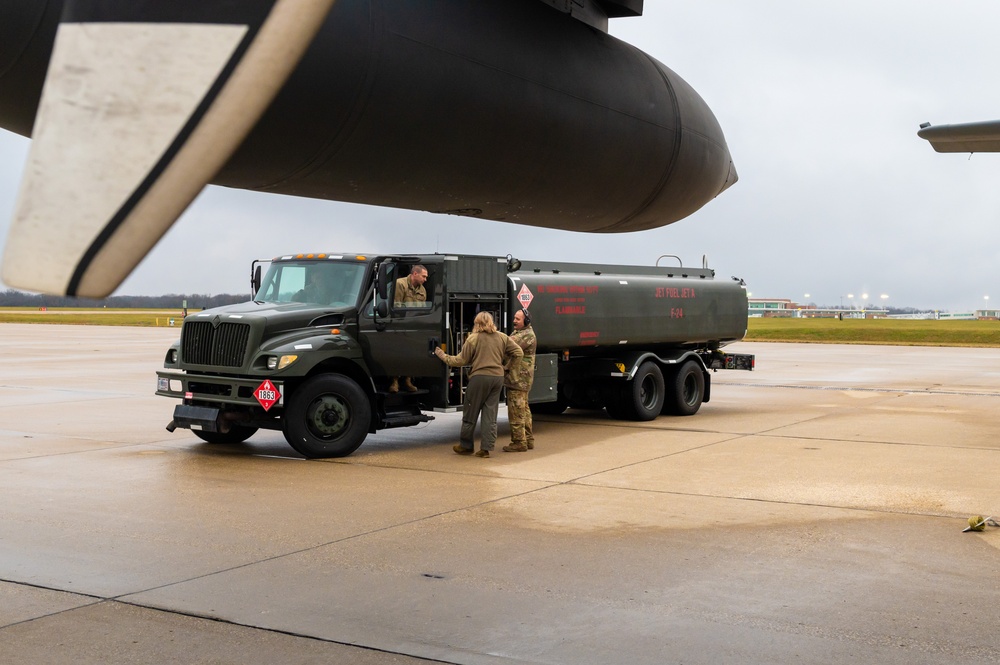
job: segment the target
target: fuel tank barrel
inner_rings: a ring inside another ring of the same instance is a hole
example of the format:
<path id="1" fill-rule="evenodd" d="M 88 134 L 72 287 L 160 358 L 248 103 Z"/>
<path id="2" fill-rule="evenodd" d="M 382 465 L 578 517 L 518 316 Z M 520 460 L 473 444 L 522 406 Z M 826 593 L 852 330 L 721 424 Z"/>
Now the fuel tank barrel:
<path id="1" fill-rule="evenodd" d="M 721 128 L 703 99 L 674 72 L 639 50 L 537 0 L 340 0 L 294 73 L 259 124 L 215 180 L 217 184 L 287 194 L 447 213 L 579 231 L 634 231 L 662 226 L 691 214 L 734 182 L 736 175 Z"/>
<path id="2" fill-rule="evenodd" d="M 548 264 L 544 266 L 524 263 L 519 271 L 510 274 L 512 313 L 526 303 L 538 344 L 538 352 L 559 352 L 584 353 L 597 351 L 602 347 L 714 347 L 740 340 L 746 335 L 748 312 L 747 292 L 743 282 L 732 278 L 717 279 L 712 270 L 677 267 L 591 266 Z"/>

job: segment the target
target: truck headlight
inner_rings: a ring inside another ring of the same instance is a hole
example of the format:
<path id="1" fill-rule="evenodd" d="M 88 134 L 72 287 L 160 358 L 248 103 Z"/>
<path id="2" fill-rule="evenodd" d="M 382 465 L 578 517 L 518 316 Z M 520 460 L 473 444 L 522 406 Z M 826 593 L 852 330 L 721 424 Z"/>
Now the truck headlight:
<path id="1" fill-rule="evenodd" d="M 267 368 L 270 370 L 280 370 L 286 368 L 297 360 L 298 356 L 296 355 L 283 355 L 279 357 L 275 356 L 268 357 L 267 362 Z"/>
<path id="2" fill-rule="evenodd" d="M 178 351 L 176 348 L 172 348 L 167 351 L 165 360 L 165 364 L 172 365 L 176 365 L 178 360 Z"/>

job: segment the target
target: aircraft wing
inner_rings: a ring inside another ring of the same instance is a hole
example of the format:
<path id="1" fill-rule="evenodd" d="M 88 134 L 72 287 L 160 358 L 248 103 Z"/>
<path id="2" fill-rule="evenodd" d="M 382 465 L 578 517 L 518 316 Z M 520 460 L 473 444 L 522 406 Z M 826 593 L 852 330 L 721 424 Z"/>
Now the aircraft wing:
<path id="1" fill-rule="evenodd" d="M 929 123 L 921 124 L 918 136 L 930 142 L 936 152 L 947 153 L 1000 152 L 1000 120 L 934 126 Z"/>
<path id="2" fill-rule="evenodd" d="M 152 3 L 129 0 L 65 0 L 33 130 L 33 140 L 4 255 L 2 278 L 11 287 L 100 298 L 110 294 L 141 260 L 237 148 L 292 71 L 332 6 L 333 0 L 186 0 Z"/>

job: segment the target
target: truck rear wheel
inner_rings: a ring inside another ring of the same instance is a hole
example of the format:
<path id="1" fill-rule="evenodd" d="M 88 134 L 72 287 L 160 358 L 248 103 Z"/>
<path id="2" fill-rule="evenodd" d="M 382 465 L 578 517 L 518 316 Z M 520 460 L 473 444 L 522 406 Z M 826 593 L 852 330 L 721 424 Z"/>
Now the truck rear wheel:
<path id="1" fill-rule="evenodd" d="M 289 445 L 298 452 L 308 458 L 342 457 L 351 454 L 361 445 L 367 434 L 371 417 L 371 405 L 364 391 L 352 380 L 344 376 L 334 374 L 313 377 L 300 386 L 292 395 L 285 415 L 284 434 Z"/>
<path id="2" fill-rule="evenodd" d="M 191 430 L 197 437 L 206 442 L 212 444 L 237 444 L 243 442 L 257 432 L 258 428 L 254 427 L 237 425 L 232 425 L 227 433 L 215 432 L 211 432 L 200 430 Z"/>
<path id="3" fill-rule="evenodd" d="M 665 392 L 664 378 L 662 372 L 657 364 L 651 361 L 647 361 L 640 366 L 633 380 L 618 386 L 618 395 L 613 397 L 607 405 L 609 415 L 615 418 L 642 421 L 649 421 L 655 419 L 660 413 L 663 407 Z"/>
<path id="4" fill-rule="evenodd" d="M 688 360 L 679 367 L 673 376 L 671 393 L 664 403 L 663 412 L 672 415 L 688 416 L 693 415 L 698 411 L 704 399 L 705 377 L 702 369 L 696 361 Z"/>

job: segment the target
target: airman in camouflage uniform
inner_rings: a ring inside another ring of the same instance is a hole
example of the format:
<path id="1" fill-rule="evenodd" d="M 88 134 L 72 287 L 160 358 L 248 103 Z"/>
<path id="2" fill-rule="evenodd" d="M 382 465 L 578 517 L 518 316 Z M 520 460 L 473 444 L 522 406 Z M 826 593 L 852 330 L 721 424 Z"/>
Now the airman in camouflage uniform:
<path id="1" fill-rule="evenodd" d="M 423 265 L 414 265 L 409 275 L 397 279 L 395 283 L 394 298 L 394 306 L 406 306 L 410 303 L 421 303 L 425 302 L 427 298 L 424 284 L 428 276 L 428 271 Z"/>
<path id="2" fill-rule="evenodd" d="M 505 452 L 522 452 L 534 448 L 534 440 L 532 430 L 532 417 L 528 402 L 528 395 L 532 385 L 535 365 L 536 338 L 530 323 L 530 316 L 524 308 L 515 313 L 513 321 L 514 331 L 509 337 L 522 349 L 524 355 L 511 371 L 505 374 L 504 385 L 506 389 L 508 417 L 511 435 L 511 445 L 502 447 Z"/>
<path id="3" fill-rule="evenodd" d="M 426 290 L 424 286 L 428 276 L 428 271 L 424 266 L 419 264 L 413 266 L 409 275 L 396 279 L 394 293 L 394 307 L 404 307 L 426 302 Z M 410 392 L 417 392 L 417 388 L 410 377 L 404 377 L 404 389 Z M 389 393 L 396 393 L 399 389 L 399 377 L 393 376 L 390 381 Z"/>

